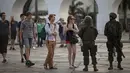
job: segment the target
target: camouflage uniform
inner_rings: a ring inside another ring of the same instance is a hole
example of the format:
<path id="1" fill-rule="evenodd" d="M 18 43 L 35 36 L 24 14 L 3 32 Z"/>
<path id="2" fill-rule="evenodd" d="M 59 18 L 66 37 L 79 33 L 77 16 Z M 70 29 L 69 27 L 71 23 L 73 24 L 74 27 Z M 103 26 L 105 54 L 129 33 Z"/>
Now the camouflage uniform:
<path id="1" fill-rule="evenodd" d="M 108 49 L 108 58 L 110 65 L 111 66 L 107 69 L 112 70 L 113 68 L 113 63 L 112 65 L 114 58 L 114 46 L 116 49 L 117 54 L 118 68 L 121 70 L 123 70 L 122 66 L 121 68 L 122 54 L 122 50 L 121 50 L 123 46 L 122 42 L 121 44 L 122 30 L 122 26 L 119 22 L 115 20 L 117 16 L 116 15 L 115 13 L 110 13 L 110 21 L 106 23 L 105 29 L 104 33 L 107 38 L 107 40 L 108 40 L 106 44 Z M 113 35 L 110 31 L 110 28 L 112 28 L 111 31 L 112 29 Z M 114 25 L 112 26 L 110 27 L 110 25 Z M 116 28 L 113 28 L 114 26 Z M 116 32 L 113 31 L 114 29 L 115 31 Z"/>
<path id="2" fill-rule="evenodd" d="M 92 63 L 94 66 L 94 71 L 98 71 L 98 69 L 96 67 L 97 62 L 96 58 L 97 46 L 95 44 L 95 40 L 98 34 L 97 29 L 92 26 L 92 21 L 91 17 L 88 17 L 88 15 L 85 19 L 86 22 L 84 22 L 88 24 L 82 28 L 81 29 L 79 32 L 79 36 L 82 40 L 83 43 L 82 50 L 84 58 L 84 62 L 85 68 L 82 70 L 87 71 L 88 71 L 89 59 L 89 52 L 90 54 L 92 59 Z"/>

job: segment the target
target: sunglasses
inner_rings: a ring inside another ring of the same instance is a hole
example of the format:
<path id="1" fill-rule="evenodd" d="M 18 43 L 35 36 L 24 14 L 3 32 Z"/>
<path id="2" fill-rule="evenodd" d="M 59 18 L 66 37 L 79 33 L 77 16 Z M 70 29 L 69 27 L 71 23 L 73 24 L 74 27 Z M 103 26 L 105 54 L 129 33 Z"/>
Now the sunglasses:
<path id="1" fill-rule="evenodd" d="M 75 18 L 71 18 L 71 20 L 75 20 Z"/>

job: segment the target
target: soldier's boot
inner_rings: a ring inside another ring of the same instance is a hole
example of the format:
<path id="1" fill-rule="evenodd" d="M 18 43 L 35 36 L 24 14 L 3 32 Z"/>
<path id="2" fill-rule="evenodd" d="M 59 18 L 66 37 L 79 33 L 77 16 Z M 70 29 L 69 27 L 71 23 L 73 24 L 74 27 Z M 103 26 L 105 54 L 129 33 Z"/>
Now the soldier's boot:
<path id="1" fill-rule="evenodd" d="M 109 66 L 108 70 L 113 70 L 113 64 L 114 63 L 110 62 L 110 68 Z"/>
<path id="2" fill-rule="evenodd" d="M 86 67 L 82 70 L 86 72 L 88 71 L 88 66 L 84 66 Z"/>
<path id="3" fill-rule="evenodd" d="M 95 64 L 93 67 L 95 72 L 98 71 L 97 66 Z"/>
<path id="4" fill-rule="evenodd" d="M 121 65 L 121 62 L 118 62 L 118 66 L 116 67 L 120 70 L 124 70 L 123 69 Z"/>

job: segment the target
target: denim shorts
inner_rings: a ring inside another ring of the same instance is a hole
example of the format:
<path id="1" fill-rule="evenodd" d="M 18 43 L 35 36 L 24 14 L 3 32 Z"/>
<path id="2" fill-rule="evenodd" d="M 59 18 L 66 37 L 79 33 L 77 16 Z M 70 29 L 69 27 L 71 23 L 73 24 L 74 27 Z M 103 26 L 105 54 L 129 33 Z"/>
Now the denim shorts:
<path id="1" fill-rule="evenodd" d="M 24 44 L 26 48 L 32 48 L 32 38 L 24 38 Z"/>

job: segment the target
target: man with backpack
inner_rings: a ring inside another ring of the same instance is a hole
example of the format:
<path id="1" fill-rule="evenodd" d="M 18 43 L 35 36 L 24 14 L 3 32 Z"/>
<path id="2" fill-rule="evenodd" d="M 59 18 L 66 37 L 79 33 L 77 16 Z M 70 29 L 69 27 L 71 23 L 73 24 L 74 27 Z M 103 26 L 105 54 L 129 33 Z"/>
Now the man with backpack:
<path id="1" fill-rule="evenodd" d="M 44 65 L 44 69 L 56 69 L 58 68 L 54 67 L 53 62 L 54 52 L 56 44 L 56 39 L 58 32 L 58 28 L 59 28 L 57 24 L 54 23 L 55 19 L 55 14 L 50 14 L 48 18 L 49 19 L 49 23 L 48 23 L 44 26 L 44 30 L 43 30 L 45 35 L 46 35 L 45 41 L 46 39 L 46 44 L 48 51 L 48 52 Z"/>
<path id="2" fill-rule="evenodd" d="M 96 55 L 97 49 L 97 45 L 95 45 L 95 41 L 98 34 L 98 32 L 96 28 L 95 29 L 92 22 L 92 18 L 90 16 L 86 16 L 84 22 L 84 24 L 85 22 L 84 27 L 81 28 L 79 32 L 79 36 L 81 39 L 83 43 L 83 47 L 82 45 L 81 49 L 83 53 L 84 58 L 84 62 L 85 68 L 84 67 L 83 71 L 88 71 L 89 59 L 89 52 L 90 54 L 92 59 L 92 63 L 93 65 L 94 71 L 98 71 L 96 64 L 97 64 Z"/>
<path id="3" fill-rule="evenodd" d="M 59 36 L 61 40 L 61 43 L 60 48 L 64 47 L 65 45 L 65 38 L 64 29 L 64 25 L 65 23 L 63 18 L 60 18 L 58 22 L 59 26 Z"/>
<path id="4" fill-rule="evenodd" d="M 107 38 L 107 40 L 108 40 L 106 44 L 108 49 L 108 58 L 110 66 L 108 69 L 108 70 L 112 70 L 113 68 L 114 53 L 114 46 L 116 48 L 117 56 L 118 66 L 116 67 L 120 70 L 123 70 L 122 65 L 121 67 L 122 56 L 124 56 L 122 52 L 122 50 L 123 44 L 121 43 L 122 33 L 122 26 L 119 22 L 115 20 L 117 17 L 118 16 L 114 13 L 110 13 L 109 18 L 110 16 L 110 21 L 107 22 L 105 26 L 104 34 Z"/>

